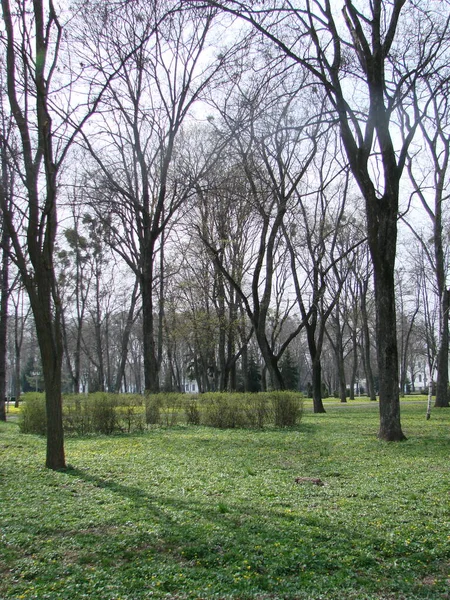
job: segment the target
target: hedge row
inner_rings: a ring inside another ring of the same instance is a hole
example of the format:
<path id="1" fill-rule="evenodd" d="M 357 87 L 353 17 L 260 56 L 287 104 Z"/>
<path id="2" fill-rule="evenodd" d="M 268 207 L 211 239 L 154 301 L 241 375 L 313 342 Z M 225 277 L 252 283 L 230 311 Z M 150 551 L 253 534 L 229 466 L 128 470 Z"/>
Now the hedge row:
<path id="1" fill-rule="evenodd" d="M 97 433 L 109 435 L 117 432 L 126 433 L 142 431 L 149 425 L 173 426 L 179 424 L 203 425 L 219 428 L 263 428 L 267 426 L 292 427 L 299 423 L 302 416 L 303 406 L 303 399 L 301 394 L 293 392 L 266 392 L 264 393 L 209 393 L 198 395 L 191 395 L 172 393 L 151 394 L 146 396 L 103 393 L 65 396 L 63 400 L 63 418 L 64 428 L 67 433 L 82 435 Z M 30 393 L 24 396 L 19 424 L 22 432 L 46 435 L 45 399 L 44 394 Z"/>

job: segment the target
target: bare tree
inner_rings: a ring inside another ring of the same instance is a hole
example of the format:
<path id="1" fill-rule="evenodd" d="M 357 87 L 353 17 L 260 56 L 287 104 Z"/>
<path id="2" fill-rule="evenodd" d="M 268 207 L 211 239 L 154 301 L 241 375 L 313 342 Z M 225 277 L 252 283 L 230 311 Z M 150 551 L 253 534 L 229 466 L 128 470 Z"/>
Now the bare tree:
<path id="1" fill-rule="evenodd" d="M 102 114 L 95 124 L 95 135 L 85 135 L 84 142 L 96 164 L 96 188 L 91 190 L 99 219 L 108 214 L 111 246 L 133 271 L 139 280 L 142 303 L 145 389 L 154 392 L 160 388 L 159 375 L 163 355 L 162 336 L 164 317 L 164 274 L 162 270 L 166 229 L 189 198 L 194 183 L 183 174 L 182 127 L 193 106 L 218 75 L 225 56 L 212 60 L 203 60 L 211 33 L 212 11 L 174 14 L 157 28 L 154 36 L 149 36 L 154 27 L 152 12 L 128 2 L 119 15 L 105 11 L 103 17 L 108 26 L 106 36 L 99 31 L 91 65 L 100 78 L 106 63 L 118 61 L 124 65 L 119 78 L 109 86 Z M 138 49 L 132 56 L 125 60 L 130 45 Z M 91 15 L 86 15 L 86 26 L 91 27 Z"/>
<path id="2" fill-rule="evenodd" d="M 4 31 L 2 43 L 6 66 L 6 96 L 15 129 L 19 151 L 15 156 L 13 163 L 21 193 L 15 194 L 14 210 L 10 206 L 7 191 L 0 184 L 0 201 L 4 225 L 8 230 L 11 241 L 10 256 L 17 266 L 29 297 L 35 323 L 45 382 L 47 423 L 47 442 L 46 467 L 53 469 L 65 468 L 65 462 L 61 399 L 61 373 L 63 361 L 63 349 L 61 323 L 61 306 L 54 263 L 54 257 L 58 220 L 57 208 L 58 186 L 61 169 L 76 137 L 91 115 L 95 112 L 106 84 L 88 87 L 87 101 L 84 89 L 77 95 L 75 88 L 77 81 L 81 83 L 80 74 L 74 71 L 67 45 L 70 36 L 59 19 L 52 0 L 35 0 L 31 6 L 24 0 L 2 0 Z M 106 83 L 116 75 L 117 68 L 114 64 L 105 75 Z M 61 68 L 64 56 L 66 68 Z"/>
<path id="3" fill-rule="evenodd" d="M 0 420 L 6 421 L 6 406 L 5 402 L 6 398 L 7 354 L 8 305 L 10 290 L 10 234 L 8 228 L 4 222 L 1 223 L 1 239 L 0 298 Z M 2 132 L 0 136 L 0 168 L 1 188 L 5 196 L 5 200 L 12 208 L 12 199 L 14 186 L 13 181 L 13 172 L 8 154 L 8 146 L 7 141 L 11 130 L 5 117 L 5 112 L 3 109 L 0 116 L 2 125 Z"/>
<path id="4" fill-rule="evenodd" d="M 284 229 L 291 261 L 291 270 L 295 289 L 296 301 L 300 310 L 301 326 L 305 328 L 311 360 L 313 404 L 315 412 L 325 412 L 322 401 L 322 373 L 321 354 L 326 331 L 326 324 L 337 303 L 347 275 L 353 251 L 359 244 L 358 235 L 348 237 L 343 230 L 350 231 L 350 225 L 345 216 L 349 179 L 348 173 L 342 167 L 338 158 L 339 154 L 335 138 L 332 131 L 324 135 L 321 141 L 322 146 L 313 163 L 309 177 L 314 183 L 310 184 L 311 191 L 303 194 L 301 189 L 296 192 L 297 209 L 291 213 L 289 225 Z"/>
<path id="5" fill-rule="evenodd" d="M 406 94 L 420 77 L 424 77 L 437 56 L 441 56 L 448 24 L 448 13 L 442 18 L 441 7 L 438 15 L 402 0 L 375 0 L 361 10 L 354 1 L 344 0 L 341 22 L 331 0 L 304 1 L 301 7 L 296 7 L 288 0 L 275 7 L 263 4 L 256 10 L 251 2 L 209 0 L 202 3 L 222 8 L 238 16 L 249 23 L 295 63 L 308 70 L 323 88 L 336 114 L 345 151 L 352 171 L 365 201 L 369 246 L 374 270 L 377 325 L 377 347 L 380 388 L 380 438 L 391 442 L 404 439 L 400 421 L 394 273 L 396 250 L 400 182 L 408 149 L 418 124 L 413 123 L 410 131 L 397 149 L 394 126 L 392 121 L 399 99 Z M 398 56 L 404 57 L 399 66 Z"/>
<path id="6" fill-rule="evenodd" d="M 429 257 L 429 267 L 434 273 L 440 310 L 438 355 L 436 360 L 437 380 L 435 405 L 441 407 L 449 407 L 449 324 L 450 294 L 447 286 L 448 254 L 445 231 L 448 226 L 445 209 L 449 199 L 450 121 L 449 114 L 450 92 L 448 66 L 435 70 L 432 77 L 425 79 L 416 86 L 410 103 L 401 107 L 401 115 L 404 127 L 403 131 L 405 136 L 411 129 L 412 123 L 419 122 L 421 137 L 416 147 L 411 148 L 408 158 L 408 173 L 414 190 L 413 195 L 418 197 L 431 226 L 433 243 L 432 252 L 427 248 L 426 239 L 414 224 L 414 220 L 405 215 L 404 219 L 416 237 L 424 246 L 425 255 Z"/>
<path id="7" fill-rule="evenodd" d="M 9 0 L 2 0 L 2 6 L 5 31 L 4 46 L 7 68 L 7 95 L 11 112 L 20 138 L 21 156 L 15 160 L 26 196 L 25 206 L 14 208 L 21 214 L 26 232 L 26 248 L 22 242 L 20 226 L 11 208 L 8 196 L 2 185 L 0 196 L 5 227 L 9 230 L 13 255 L 28 293 L 35 320 L 46 386 L 47 430 L 47 446 L 46 467 L 58 469 L 65 467 L 61 401 L 61 371 L 63 355 L 61 332 L 61 307 L 57 290 L 53 259 L 57 222 L 57 177 L 62 158 L 55 156 L 55 131 L 51 103 L 52 86 L 58 62 L 62 38 L 62 28 L 51 0 L 46 7 L 44 0 L 36 0 L 30 12 L 25 2 L 17 1 L 12 8 Z"/>
<path id="8" fill-rule="evenodd" d="M 308 88 L 306 79 L 302 77 L 295 78 L 286 69 L 286 65 L 275 63 L 265 76 L 246 79 L 242 72 L 220 109 L 221 123 L 217 126 L 230 141 L 228 147 L 235 155 L 234 160 L 242 164 L 246 190 L 246 202 L 252 209 L 249 225 L 246 264 L 248 279 L 237 280 L 221 260 L 224 249 L 234 238 L 230 220 L 226 220 L 225 227 L 211 235 L 210 231 L 199 230 L 201 237 L 212 253 L 217 267 L 239 296 L 251 321 L 260 350 L 274 388 L 282 389 L 284 384 L 278 363 L 284 351 L 299 332 L 297 327 L 279 347 L 269 329 L 270 313 L 279 295 L 276 281 L 284 281 L 286 247 L 283 230 L 284 221 L 302 180 L 316 152 L 318 128 L 316 121 L 306 108 L 301 109 L 298 90 Z M 292 310 L 295 300 L 285 301 L 284 310 L 286 317 Z M 278 315 L 277 329 L 283 318 Z M 214 203 L 214 190 L 210 191 Z"/>

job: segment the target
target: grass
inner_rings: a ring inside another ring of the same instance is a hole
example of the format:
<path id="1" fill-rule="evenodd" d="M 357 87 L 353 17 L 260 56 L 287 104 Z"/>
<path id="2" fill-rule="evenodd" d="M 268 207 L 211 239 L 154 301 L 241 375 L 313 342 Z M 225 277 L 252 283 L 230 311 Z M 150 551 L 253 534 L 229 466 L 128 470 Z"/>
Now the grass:
<path id="1" fill-rule="evenodd" d="M 67 438 L 66 449 L 70 469 L 59 473 L 44 469 L 45 440 L 18 432 L 17 423 L 0 424 L 0 599 L 54 599 L 129 600 L 149 598 L 199 598 L 345 600 L 404 600 L 450 598 L 450 505 L 449 487 L 450 411 L 433 409 L 431 421 L 425 421 L 425 403 L 405 403 L 402 407 L 402 422 L 408 441 L 391 445 L 376 440 L 378 417 L 376 403 L 340 405 L 329 400 L 326 415 L 313 415 L 307 403 L 301 425 L 293 430 L 217 430 L 200 427 L 159 428 L 140 435 Z M 295 484 L 295 477 L 319 477 L 326 485 Z"/>

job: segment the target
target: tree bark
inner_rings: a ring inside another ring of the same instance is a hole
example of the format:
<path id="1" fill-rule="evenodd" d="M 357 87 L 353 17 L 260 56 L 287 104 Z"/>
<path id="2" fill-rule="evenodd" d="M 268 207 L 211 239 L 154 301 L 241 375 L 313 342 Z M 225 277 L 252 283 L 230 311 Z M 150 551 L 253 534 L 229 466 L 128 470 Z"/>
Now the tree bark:
<path id="1" fill-rule="evenodd" d="M 151 292 L 146 291 L 143 286 L 142 291 L 143 304 L 142 308 L 143 312 L 143 341 L 144 363 L 144 382 L 145 390 L 150 393 L 158 393 L 160 389 L 158 366 L 158 362 L 156 354 L 156 346 L 154 338 L 154 326 L 153 303 L 151 296 Z"/>
<path id="2" fill-rule="evenodd" d="M 436 390 L 435 407 L 449 407 L 449 371 L 448 367 L 449 355 L 449 326 L 448 322 L 449 316 L 449 292 L 445 287 L 445 279 L 442 287 L 441 296 L 440 319 L 440 341 L 437 359 L 437 381 Z"/>
<path id="3" fill-rule="evenodd" d="M 42 0 L 33 0 L 33 20 L 28 21 L 29 15 L 22 14 L 25 25 L 33 23 L 33 31 L 19 31 L 13 21 L 17 13 L 12 13 L 9 0 L 2 0 L 2 7 L 6 39 L 7 93 L 12 115 L 19 133 L 22 155 L 22 179 L 25 185 L 27 198 L 26 217 L 26 250 L 23 246 L 9 205 L 7 192 L 2 187 L 0 197 L 5 226 L 9 229 L 14 256 L 29 297 L 34 316 L 46 388 L 47 440 L 46 467 L 53 469 L 65 468 L 64 443 L 61 396 L 61 374 L 63 354 L 61 331 L 61 307 L 57 291 L 53 259 L 57 225 L 57 208 L 56 204 L 58 168 L 54 161 L 52 121 L 48 103 L 51 74 L 55 71 L 62 32 L 51 1 L 46 9 Z M 32 74 L 34 89 L 20 89 L 21 78 L 16 76 L 16 70 L 23 68 Z M 26 109 L 22 108 L 19 100 L 23 93 L 27 94 Z M 30 35 L 35 44 L 35 56 L 30 55 Z M 28 109 L 28 103 L 34 102 L 34 111 Z M 33 150 L 34 135 L 37 139 L 37 147 Z M 14 40 L 17 32 L 20 38 Z"/>
<path id="4" fill-rule="evenodd" d="M 9 289 L 9 235 L 6 227 L 4 227 L 2 233 L 2 266 L 0 276 L 0 287 L 1 291 L 0 302 L 0 421 L 6 421 L 6 388 L 7 344 L 8 305 Z"/>
<path id="5" fill-rule="evenodd" d="M 138 294 L 138 281 L 136 280 L 133 290 L 125 327 L 122 338 L 120 361 L 117 372 L 114 388 L 115 393 L 119 393 L 121 388 L 122 382 L 124 378 L 126 364 L 128 353 L 128 347 L 131 331 L 136 318 L 135 315 L 135 310 Z"/>
<path id="6" fill-rule="evenodd" d="M 378 437 L 386 441 L 400 441 L 405 439 L 400 423 L 399 381 L 395 297 L 395 282 L 394 277 L 397 231 L 397 198 L 383 198 L 378 201 L 374 199 L 368 202 L 368 217 L 369 245 L 374 269 L 377 348 L 377 355 L 379 370 L 379 397 L 380 425 Z"/>

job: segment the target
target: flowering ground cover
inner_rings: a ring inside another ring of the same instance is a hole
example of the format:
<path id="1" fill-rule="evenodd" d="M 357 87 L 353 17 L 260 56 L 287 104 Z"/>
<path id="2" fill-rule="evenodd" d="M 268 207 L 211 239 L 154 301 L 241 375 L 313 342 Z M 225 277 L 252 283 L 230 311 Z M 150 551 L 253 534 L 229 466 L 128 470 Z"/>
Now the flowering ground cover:
<path id="1" fill-rule="evenodd" d="M 161 427 L 136 435 L 70 437 L 65 441 L 69 468 L 61 473 L 44 469 L 45 443 L 41 437 L 21 434 L 16 422 L 0 423 L 0 599 L 55 599 L 128 600 L 152 598 L 319 599 L 403 600 L 450 598 L 450 410 L 434 409 L 430 421 L 425 421 L 425 404 L 410 402 L 402 405 L 402 425 L 408 441 L 390 444 L 376 440 L 378 417 L 376 403 L 350 403 L 342 407 L 330 400 L 326 414 L 314 415 L 307 403 L 301 424 L 294 429 L 224 430 L 193 426 Z M 316 485 L 307 478 L 318 479 L 325 485 Z"/>

